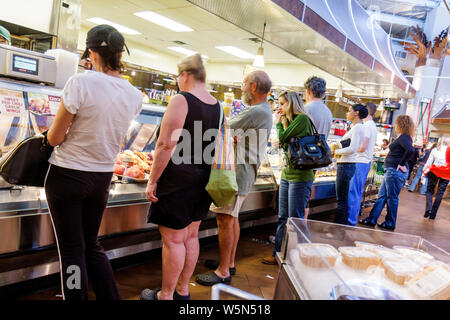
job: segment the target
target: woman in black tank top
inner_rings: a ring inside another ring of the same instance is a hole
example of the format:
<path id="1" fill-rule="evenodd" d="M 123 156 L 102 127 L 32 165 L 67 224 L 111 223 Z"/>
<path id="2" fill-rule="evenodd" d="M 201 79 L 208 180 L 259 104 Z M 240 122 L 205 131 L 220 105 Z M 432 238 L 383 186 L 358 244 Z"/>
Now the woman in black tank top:
<path id="1" fill-rule="evenodd" d="M 172 98 L 162 121 L 160 134 L 156 146 L 154 160 L 146 193 L 151 203 L 147 221 L 159 225 L 163 246 L 163 272 L 161 289 L 154 290 L 146 289 L 141 292 L 141 299 L 149 300 L 162 299 L 166 300 L 177 299 L 189 299 L 188 284 L 196 265 L 199 253 L 198 230 L 201 221 L 207 216 L 212 200 L 205 189 L 208 182 L 214 151 L 214 144 L 220 118 L 220 106 L 216 99 L 209 94 L 205 86 L 206 75 L 199 53 L 183 60 L 178 66 L 179 75 L 177 79 L 181 92 Z"/>

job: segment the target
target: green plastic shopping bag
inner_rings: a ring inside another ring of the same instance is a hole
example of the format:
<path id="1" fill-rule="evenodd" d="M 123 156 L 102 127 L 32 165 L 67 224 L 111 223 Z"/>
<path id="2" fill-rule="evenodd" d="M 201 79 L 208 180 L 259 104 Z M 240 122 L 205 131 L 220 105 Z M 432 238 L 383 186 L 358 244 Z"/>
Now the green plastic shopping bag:
<path id="1" fill-rule="evenodd" d="M 238 190 L 238 186 L 236 180 L 236 175 L 234 159 L 234 144 L 230 129 L 226 122 L 222 124 L 223 114 L 222 106 L 220 106 L 220 114 L 219 129 L 216 141 L 215 154 L 211 168 L 209 180 L 206 189 L 212 199 L 215 206 L 218 207 L 222 207 L 228 204 L 235 199 Z"/>

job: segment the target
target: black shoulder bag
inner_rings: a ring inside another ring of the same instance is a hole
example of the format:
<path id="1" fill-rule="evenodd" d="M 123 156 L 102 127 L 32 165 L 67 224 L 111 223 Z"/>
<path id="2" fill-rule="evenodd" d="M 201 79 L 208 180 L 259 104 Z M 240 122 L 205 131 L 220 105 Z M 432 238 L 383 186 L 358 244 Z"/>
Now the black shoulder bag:
<path id="1" fill-rule="evenodd" d="M 326 141 L 325 135 L 319 134 L 313 122 L 309 119 L 311 124 L 313 135 L 301 137 L 293 137 L 289 140 L 288 147 L 288 155 L 290 162 L 294 169 L 299 169 L 303 170 L 308 169 L 314 169 L 329 166 L 332 162 L 331 151 Z"/>
<path id="2" fill-rule="evenodd" d="M 4 157 L 0 159 L 0 174 L 4 179 L 4 180 L 13 185 L 17 185 L 43 187 L 46 174 L 48 170 L 49 164 L 48 160 L 54 148 L 50 146 L 47 140 L 47 132 L 27 138 L 17 145 L 14 149 L 7 153 Z"/>

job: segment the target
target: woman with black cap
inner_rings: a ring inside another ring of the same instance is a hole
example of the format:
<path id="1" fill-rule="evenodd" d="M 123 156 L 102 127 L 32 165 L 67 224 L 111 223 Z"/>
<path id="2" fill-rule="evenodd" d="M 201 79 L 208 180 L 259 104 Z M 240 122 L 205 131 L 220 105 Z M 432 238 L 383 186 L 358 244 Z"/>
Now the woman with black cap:
<path id="1" fill-rule="evenodd" d="M 349 197 L 348 197 L 351 179 L 352 179 L 356 171 L 356 164 L 358 161 L 358 149 L 362 142 L 365 136 L 362 120 L 368 116 L 368 109 L 363 105 L 357 104 L 350 107 L 347 113 L 347 120 L 352 122 L 351 128 L 343 137 L 340 143 L 332 145 L 332 154 L 337 157 L 336 195 L 337 201 L 337 213 L 334 222 L 341 224 L 348 224 Z"/>
<path id="2" fill-rule="evenodd" d="M 50 144 L 56 146 L 49 160 L 50 164 L 44 185 L 51 218 L 54 228 L 59 256 L 63 299 L 79 300 L 88 298 L 88 274 L 97 299 L 120 299 L 109 260 L 99 242 L 97 237 L 103 213 L 108 199 L 110 182 L 116 157 L 131 121 L 140 111 L 142 104 L 142 94 L 126 80 L 121 77 L 121 56 L 125 45 L 123 36 L 113 27 L 106 25 L 98 25 L 87 33 L 86 48 L 82 58 L 89 58 L 97 71 L 74 75 L 68 80 L 63 91 L 61 104 L 47 137 Z"/>

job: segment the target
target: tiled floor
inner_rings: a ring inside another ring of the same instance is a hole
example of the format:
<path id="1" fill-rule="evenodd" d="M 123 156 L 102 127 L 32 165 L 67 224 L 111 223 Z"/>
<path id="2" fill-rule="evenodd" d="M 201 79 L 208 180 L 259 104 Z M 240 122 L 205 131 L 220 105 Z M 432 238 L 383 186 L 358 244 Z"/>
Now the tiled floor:
<path id="1" fill-rule="evenodd" d="M 272 299 L 274 293 L 278 272 L 278 266 L 265 265 L 260 262 L 262 258 L 272 253 L 273 245 L 267 243 L 268 236 L 275 232 L 275 227 L 271 227 L 258 232 L 241 236 L 237 256 L 237 274 L 233 277 L 232 286 L 266 299 Z M 449 236 L 450 229 L 450 202 L 443 201 L 436 220 L 424 219 L 425 197 L 415 193 L 410 193 L 405 190 L 401 193 L 396 232 L 419 235 L 434 243 L 450 253 L 450 246 Z M 121 295 L 123 299 L 138 299 L 141 291 L 144 287 L 153 288 L 160 286 L 161 278 L 161 260 L 159 256 L 155 256 L 139 265 L 117 270 L 115 274 Z M 195 274 L 209 270 L 204 265 L 204 259 L 216 259 L 218 255 L 218 248 L 215 244 L 201 248 L 199 260 L 194 275 L 191 280 L 190 290 L 192 299 L 210 299 L 211 288 L 195 284 Z M 60 299 L 60 288 L 55 288 L 49 290 L 24 296 L 18 299 Z M 363 216 L 367 216 L 371 208 L 365 208 Z M 384 212 L 379 221 L 383 221 Z"/>

